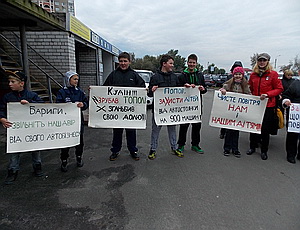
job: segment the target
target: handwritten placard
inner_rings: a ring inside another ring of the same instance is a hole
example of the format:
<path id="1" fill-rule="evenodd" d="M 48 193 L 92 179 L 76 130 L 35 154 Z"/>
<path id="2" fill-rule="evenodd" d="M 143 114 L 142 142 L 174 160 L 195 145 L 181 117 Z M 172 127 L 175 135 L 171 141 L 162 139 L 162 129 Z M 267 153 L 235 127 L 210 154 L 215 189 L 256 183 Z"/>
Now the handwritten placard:
<path id="1" fill-rule="evenodd" d="M 8 103 L 8 120 L 13 123 L 12 127 L 7 129 L 7 153 L 24 152 L 36 150 L 54 149 L 74 146 L 80 143 L 80 127 L 81 125 L 80 110 L 75 103 L 43 104 L 31 103 L 23 105 L 19 103 Z"/>
<path id="2" fill-rule="evenodd" d="M 201 101 L 200 92 L 197 87 L 193 88 L 177 87 L 167 87 L 165 88 L 157 88 L 154 92 L 154 115 L 155 121 L 157 125 L 172 125 L 188 123 L 194 123 L 201 122 Z"/>
<path id="3" fill-rule="evenodd" d="M 290 107 L 289 113 L 288 128 L 288 132 L 291 132 L 300 133 L 300 104 L 296 103 L 292 103 Z"/>
<path id="4" fill-rule="evenodd" d="M 213 100 L 213 104 L 210 117 L 209 124 L 210 126 L 231 129 L 260 134 L 261 130 L 262 123 L 265 110 L 268 99 L 262 100 L 257 96 L 228 92 L 223 96 L 220 91 L 215 91 Z"/>
<path id="5" fill-rule="evenodd" d="M 146 94 L 147 92 L 145 88 L 120 87 L 108 86 L 90 86 L 89 120 L 88 127 L 99 128 L 123 128 L 142 129 L 146 129 L 146 121 L 147 117 L 146 110 Z"/>

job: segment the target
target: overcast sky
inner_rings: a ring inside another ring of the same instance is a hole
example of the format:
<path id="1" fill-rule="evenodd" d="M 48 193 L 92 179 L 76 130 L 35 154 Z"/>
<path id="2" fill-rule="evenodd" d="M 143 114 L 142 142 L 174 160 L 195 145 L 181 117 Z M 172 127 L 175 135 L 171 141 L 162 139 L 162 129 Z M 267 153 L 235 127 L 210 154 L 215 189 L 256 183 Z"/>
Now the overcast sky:
<path id="1" fill-rule="evenodd" d="M 300 56 L 300 0 L 294 0 L 166 0 L 100 0 L 75 0 L 75 16 L 83 23 L 109 42 L 123 51 L 134 52 L 137 58 L 149 55 L 157 56 L 173 49 L 179 50 L 179 55 L 186 57 L 192 53 L 196 53 L 201 64 L 206 68 L 208 63 L 215 63 L 217 67 L 226 69 L 228 71 L 235 60 L 241 60 L 245 67 L 250 67 L 250 57 L 255 53 L 268 52 L 271 56 L 271 61 L 274 67 L 274 60 L 277 59 L 277 66 L 286 65 L 298 55 Z"/>

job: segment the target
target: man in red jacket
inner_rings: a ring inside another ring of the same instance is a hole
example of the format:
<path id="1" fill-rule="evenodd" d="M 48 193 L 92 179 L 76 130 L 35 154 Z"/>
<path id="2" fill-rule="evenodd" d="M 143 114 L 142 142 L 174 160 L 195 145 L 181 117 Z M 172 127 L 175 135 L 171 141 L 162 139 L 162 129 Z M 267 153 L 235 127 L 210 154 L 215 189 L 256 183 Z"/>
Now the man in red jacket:
<path id="1" fill-rule="evenodd" d="M 278 123 L 276 112 L 277 101 L 276 97 L 283 92 L 283 87 L 281 82 L 278 78 L 278 73 L 272 70 L 272 66 L 270 64 L 270 55 L 266 53 L 262 53 L 258 55 L 256 64 L 250 76 L 249 83 L 250 88 L 252 95 L 259 96 L 261 100 L 268 98 L 268 101 L 264 116 L 262 125 L 261 134 L 250 133 L 250 148 L 247 152 L 248 156 L 255 152 L 255 148 L 257 148 L 259 143 L 261 144 L 261 160 L 268 160 L 268 155 L 267 155 L 269 143 L 269 138 L 270 134 L 277 135 Z"/>

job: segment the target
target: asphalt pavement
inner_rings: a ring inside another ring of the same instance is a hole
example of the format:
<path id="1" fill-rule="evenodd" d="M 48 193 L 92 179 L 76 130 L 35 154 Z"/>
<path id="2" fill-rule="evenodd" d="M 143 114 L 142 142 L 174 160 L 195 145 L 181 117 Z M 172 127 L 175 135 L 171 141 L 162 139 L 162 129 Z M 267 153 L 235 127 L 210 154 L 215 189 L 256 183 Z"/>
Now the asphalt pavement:
<path id="1" fill-rule="evenodd" d="M 189 136 L 184 159 L 171 154 L 166 128 L 162 128 L 156 160 L 147 160 L 150 143 L 151 125 L 151 110 L 148 111 L 147 130 L 138 130 L 138 147 L 140 151 L 140 161 L 134 161 L 129 155 L 124 137 L 124 146 L 119 158 L 114 162 L 108 161 L 113 130 L 85 128 L 84 166 L 77 169 L 73 150 L 71 155 L 68 173 L 60 172 L 59 150 L 42 151 L 44 177 L 33 177 L 30 154 L 22 153 L 21 168 L 17 180 L 11 185 L 4 185 L 8 158 L 5 154 L 5 130 L 0 127 L 0 149 L 3 154 L 0 160 L 0 230 L 40 229 L 45 230 L 82 230 L 110 229 L 139 230 L 266 230 L 300 230 L 300 179 L 300 161 L 292 165 L 285 160 L 285 129 L 280 130 L 277 136 L 271 136 L 268 160 L 262 161 L 258 152 L 250 156 L 244 154 L 249 146 L 249 134 L 240 132 L 240 150 L 242 154 L 240 159 L 233 156 L 225 157 L 222 153 L 223 140 L 219 139 L 219 129 L 207 126 L 212 102 L 213 88 L 204 96 L 204 110 L 201 140 L 201 146 L 206 153 L 198 154 L 190 150 Z"/>

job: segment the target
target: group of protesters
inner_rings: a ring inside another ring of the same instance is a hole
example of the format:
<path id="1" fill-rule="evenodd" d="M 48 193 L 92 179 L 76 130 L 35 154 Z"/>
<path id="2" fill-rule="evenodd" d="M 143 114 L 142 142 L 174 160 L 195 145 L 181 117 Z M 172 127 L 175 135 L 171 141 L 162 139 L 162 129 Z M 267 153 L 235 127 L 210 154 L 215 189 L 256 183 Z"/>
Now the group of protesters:
<path id="1" fill-rule="evenodd" d="M 260 134 L 250 133 L 250 147 L 246 154 L 252 155 L 260 145 L 262 160 L 267 160 L 270 136 L 277 133 L 278 128 L 277 107 L 288 108 L 292 103 L 300 103 L 300 81 L 295 81 L 290 78 L 291 72 L 286 72 L 282 81 L 278 78 L 278 73 L 272 69 L 270 62 L 271 57 L 266 53 L 262 53 L 257 56 L 256 63 L 249 79 L 245 78 L 244 70 L 240 61 L 236 61 L 232 67 L 230 77 L 220 90 L 222 94 L 229 92 L 257 95 L 262 100 L 268 99 Z M 198 59 L 194 53 L 187 57 L 187 66 L 179 76 L 175 75 L 173 71 L 174 63 L 174 58 L 166 54 L 160 58 L 160 67 L 150 80 L 148 91 L 148 96 L 153 97 L 155 91 L 160 87 L 190 87 L 198 89 L 201 97 L 207 90 L 202 72 L 197 69 Z M 78 87 L 79 75 L 73 71 L 69 71 L 65 74 L 64 87 L 57 92 L 56 103 L 76 103 L 81 111 L 80 143 L 75 148 L 77 167 L 84 166 L 83 157 L 84 142 L 83 138 L 84 125 L 82 112 L 89 107 L 87 96 L 82 89 Z M 11 91 L 2 98 L 0 106 L 0 120 L 4 128 L 9 128 L 13 125 L 7 118 L 7 103 L 12 102 L 19 102 L 23 104 L 43 102 L 37 94 L 26 89 L 27 76 L 21 72 L 6 71 L 9 86 Z M 103 85 L 108 86 L 131 87 L 145 87 L 145 81 L 130 67 L 131 61 L 130 54 L 123 52 L 118 55 L 119 66 L 109 74 Z M 184 157 L 184 149 L 186 144 L 188 127 L 190 123 L 180 124 L 178 140 L 176 133 L 176 125 L 167 125 L 169 140 L 172 153 L 180 158 Z M 236 158 L 241 156 L 238 146 L 239 131 L 230 129 L 222 129 L 220 138 L 224 138 L 224 156 L 229 156 L 231 152 Z M 287 162 L 296 163 L 295 158 L 300 159 L 300 147 L 298 143 L 298 133 L 288 132 L 286 140 Z M 5 184 L 12 184 L 16 179 L 18 174 L 20 161 L 20 153 L 11 153 Z M 110 161 L 115 161 L 118 157 L 122 147 L 122 139 L 124 128 L 113 128 L 113 137 L 111 150 Z M 139 160 L 136 136 L 136 129 L 125 128 L 128 152 L 135 161 Z M 161 125 L 157 125 L 153 115 L 152 120 L 151 143 L 148 158 L 153 161 L 156 157 Z M 205 153 L 200 145 L 201 122 L 191 123 L 191 150 L 201 154 Z M 34 175 L 39 177 L 43 175 L 40 152 L 33 150 L 32 157 Z M 68 172 L 69 147 L 61 149 L 61 172 Z M 201 112 L 202 110 L 202 99 L 201 101 Z"/>

